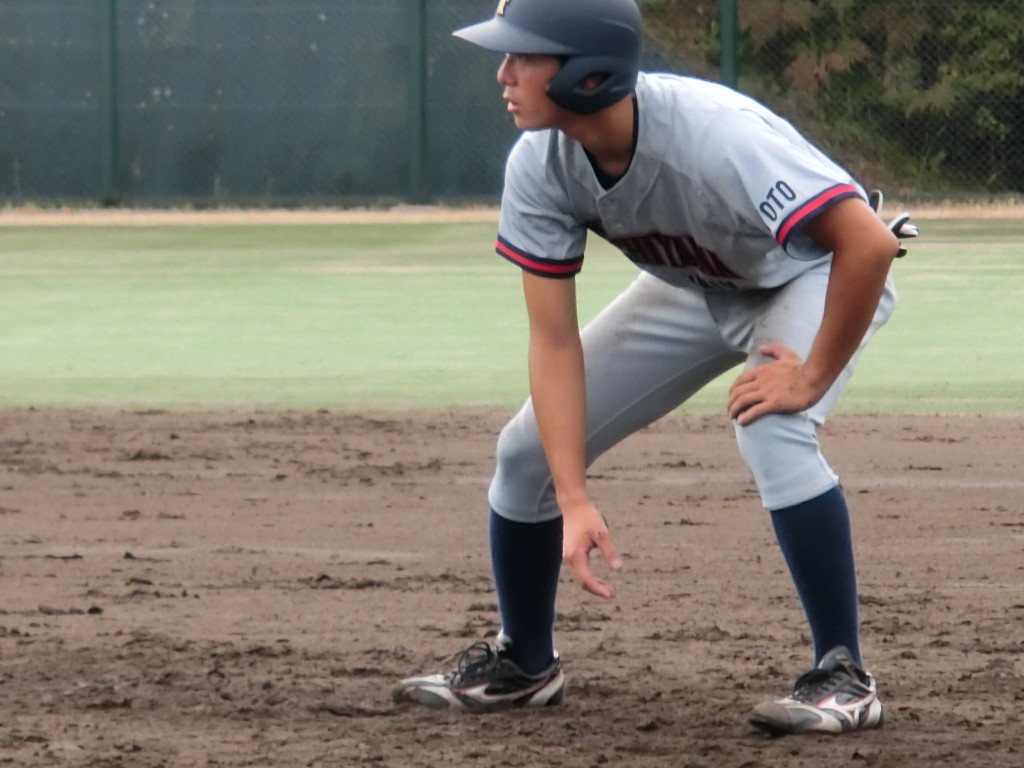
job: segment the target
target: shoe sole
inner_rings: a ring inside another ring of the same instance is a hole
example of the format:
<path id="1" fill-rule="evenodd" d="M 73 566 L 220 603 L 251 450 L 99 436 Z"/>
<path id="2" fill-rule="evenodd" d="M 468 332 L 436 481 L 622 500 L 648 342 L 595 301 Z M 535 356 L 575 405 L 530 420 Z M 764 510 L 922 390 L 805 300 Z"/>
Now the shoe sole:
<path id="1" fill-rule="evenodd" d="M 565 702 L 565 676 L 560 672 L 557 677 L 549 681 L 544 687 L 525 697 L 517 699 L 498 699 L 482 702 L 471 697 L 459 695 L 458 692 L 444 686 L 431 687 L 420 685 L 411 685 L 400 683 L 392 689 L 392 699 L 397 703 L 413 703 L 433 709 L 452 709 L 475 713 L 493 712 L 513 709 L 557 707 Z"/>
<path id="2" fill-rule="evenodd" d="M 803 723 L 793 721 L 790 710 L 783 706 L 773 702 L 759 705 L 747 720 L 750 724 L 770 737 L 777 737 L 810 733 L 819 733 L 833 735 L 858 731 L 878 729 L 884 727 L 884 711 L 880 702 L 876 698 L 868 707 L 868 712 L 863 722 L 853 727 L 844 727 L 842 721 L 830 715 L 830 720 L 821 719 L 817 722 L 810 720 Z"/>

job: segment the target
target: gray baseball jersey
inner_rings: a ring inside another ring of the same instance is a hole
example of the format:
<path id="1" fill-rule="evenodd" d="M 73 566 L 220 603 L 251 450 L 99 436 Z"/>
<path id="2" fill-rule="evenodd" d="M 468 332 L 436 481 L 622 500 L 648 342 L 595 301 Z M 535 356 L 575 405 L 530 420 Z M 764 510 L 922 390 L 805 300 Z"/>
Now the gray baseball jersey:
<path id="1" fill-rule="evenodd" d="M 508 157 L 496 248 L 498 253 L 532 273 L 553 277 L 572 277 L 582 268 L 588 230 L 613 243 L 641 268 L 670 283 L 711 291 L 779 287 L 830 256 L 802 232 L 802 225 L 828 207 L 847 197 L 867 197 L 850 175 L 801 136 L 788 122 L 753 100 L 718 84 L 675 75 L 641 73 L 637 83 L 638 131 L 634 156 L 626 173 L 610 189 L 603 188 L 582 146 L 556 129 L 523 133 Z"/>

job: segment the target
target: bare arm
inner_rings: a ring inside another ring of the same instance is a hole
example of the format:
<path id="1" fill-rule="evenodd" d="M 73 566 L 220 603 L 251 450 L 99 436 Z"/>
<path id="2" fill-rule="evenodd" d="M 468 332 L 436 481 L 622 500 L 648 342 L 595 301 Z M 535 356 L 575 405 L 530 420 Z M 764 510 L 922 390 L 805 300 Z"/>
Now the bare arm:
<path id="1" fill-rule="evenodd" d="M 529 357 L 530 389 L 542 442 L 552 474 L 557 500 L 563 514 L 563 558 L 582 588 L 603 597 L 614 597 L 614 589 L 606 582 L 594 576 L 589 566 L 589 552 L 598 547 L 614 569 L 622 565 L 604 520 L 589 498 L 586 486 L 586 397 L 583 354 L 579 334 L 576 303 L 575 281 L 540 277 L 524 272 L 524 291 L 530 326 Z"/>
<path id="2" fill-rule="evenodd" d="M 821 399 L 855 353 L 875 314 L 889 268 L 899 248 L 897 239 L 863 200 L 851 198 L 840 202 L 807 224 L 807 232 L 815 241 L 834 252 L 822 322 L 806 361 L 781 344 L 764 345 L 759 351 L 777 359 L 741 374 L 730 389 L 727 406 L 730 416 L 743 426 L 768 413 L 800 411 L 810 407 Z"/>

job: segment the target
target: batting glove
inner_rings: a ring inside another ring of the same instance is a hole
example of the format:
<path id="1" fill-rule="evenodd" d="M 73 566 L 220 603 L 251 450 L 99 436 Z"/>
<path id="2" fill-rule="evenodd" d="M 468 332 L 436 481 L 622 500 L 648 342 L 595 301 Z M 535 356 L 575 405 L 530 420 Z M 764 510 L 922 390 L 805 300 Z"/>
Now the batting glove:
<path id="1" fill-rule="evenodd" d="M 903 211 L 887 224 L 888 228 L 901 242 L 900 248 L 896 255 L 897 258 L 905 256 L 908 251 L 902 246 L 902 240 L 917 237 L 919 233 L 918 227 L 910 222 L 910 213 Z M 880 190 L 873 190 L 869 195 L 869 205 L 878 214 L 881 210 L 884 196 Z"/>

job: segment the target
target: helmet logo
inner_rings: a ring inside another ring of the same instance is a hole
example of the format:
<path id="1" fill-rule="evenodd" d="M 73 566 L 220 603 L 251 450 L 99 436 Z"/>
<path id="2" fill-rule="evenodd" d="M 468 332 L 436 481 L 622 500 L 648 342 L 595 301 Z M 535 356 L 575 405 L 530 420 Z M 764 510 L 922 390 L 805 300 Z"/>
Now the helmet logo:
<path id="1" fill-rule="evenodd" d="M 512 0 L 499 0 L 498 6 L 496 11 L 496 15 L 500 16 L 504 16 L 507 7 Z"/>

